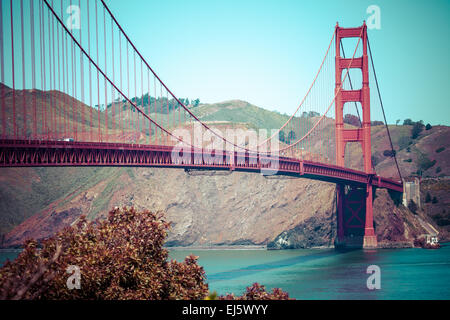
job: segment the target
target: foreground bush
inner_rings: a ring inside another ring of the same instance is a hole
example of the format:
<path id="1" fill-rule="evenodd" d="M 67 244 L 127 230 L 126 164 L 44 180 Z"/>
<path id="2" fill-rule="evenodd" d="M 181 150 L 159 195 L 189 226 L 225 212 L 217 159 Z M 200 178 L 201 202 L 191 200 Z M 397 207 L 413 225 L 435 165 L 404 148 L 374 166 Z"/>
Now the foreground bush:
<path id="1" fill-rule="evenodd" d="M 66 228 L 54 236 L 42 242 L 39 250 L 37 241 L 31 240 L 25 243 L 24 249 L 14 261 L 8 261 L 0 270 L 0 300 L 9 299 L 94 299 L 98 300 L 111 299 L 117 300 L 122 299 L 210 299 L 233 300 L 283 300 L 289 298 L 287 293 L 279 289 L 273 289 L 271 293 L 266 292 L 264 287 L 256 283 L 249 287 L 243 295 L 236 297 L 232 294 L 218 297 L 215 293 L 209 295 L 203 268 L 197 264 L 197 257 L 188 255 L 182 263 L 168 259 L 168 251 L 163 248 L 169 226 L 160 212 L 156 213 L 147 211 L 139 212 L 132 208 L 113 209 L 105 221 L 88 222 L 83 215 L 75 226 Z M 69 289 L 74 265 L 80 270 L 80 288 Z"/>
<path id="2" fill-rule="evenodd" d="M 218 297 L 219 300 L 289 300 L 289 296 L 287 292 L 282 291 L 281 289 L 277 288 L 272 289 L 272 292 L 266 292 L 265 286 L 259 284 L 259 283 L 255 283 L 251 286 L 246 288 L 246 292 L 241 296 L 234 296 L 234 294 L 226 294 L 228 295 Z"/>
<path id="3" fill-rule="evenodd" d="M 167 261 L 168 251 L 162 247 L 166 238 L 169 225 L 164 219 L 161 213 L 143 212 L 125 208 L 112 210 L 105 221 L 88 222 L 83 216 L 75 226 L 67 228 L 42 243 L 42 249 L 37 249 L 37 241 L 27 241 L 24 250 L 14 262 L 7 262 L 0 270 L 0 299 L 202 299 L 209 293 L 203 268 L 197 265 L 196 257 L 192 256 L 186 257 L 185 262 Z M 69 266 L 78 266 L 81 274 L 80 289 L 69 289 L 67 283 L 71 274 L 66 271 Z"/>

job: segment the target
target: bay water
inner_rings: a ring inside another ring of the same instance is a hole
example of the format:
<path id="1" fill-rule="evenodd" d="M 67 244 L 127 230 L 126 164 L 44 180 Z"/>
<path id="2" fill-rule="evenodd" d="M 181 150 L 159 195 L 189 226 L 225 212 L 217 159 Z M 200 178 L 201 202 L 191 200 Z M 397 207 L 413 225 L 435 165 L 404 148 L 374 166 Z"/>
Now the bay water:
<path id="1" fill-rule="evenodd" d="M 392 249 L 337 251 L 333 249 L 266 250 L 256 249 L 229 250 L 215 249 L 211 250 L 186 248 L 169 250 L 170 258 L 181 262 L 187 255 L 193 254 L 199 257 L 198 263 L 204 267 L 210 291 L 215 291 L 219 294 L 233 293 L 240 296 L 248 286 L 255 282 L 265 285 L 268 290 L 276 287 L 288 292 L 291 298 L 300 299 L 450 299 L 450 243 L 444 243 L 441 249 L 429 250 L 416 248 L 404 249 Z M 366 271 L 371 264 L 380 268 L 380 289 L 368 290 L 367 281 L 371 274 Z M 21 251 L 2 249 L 0 253 L 0 266 L 7 259 L 13 260 Z"/>

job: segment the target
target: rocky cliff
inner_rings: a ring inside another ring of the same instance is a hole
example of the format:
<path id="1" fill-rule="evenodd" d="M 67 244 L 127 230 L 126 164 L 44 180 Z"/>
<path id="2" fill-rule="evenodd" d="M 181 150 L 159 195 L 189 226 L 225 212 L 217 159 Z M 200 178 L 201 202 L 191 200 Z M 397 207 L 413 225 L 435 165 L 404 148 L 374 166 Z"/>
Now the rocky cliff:
<path id="1" fill-rule="evenodd" d="M 335 185 L 327 183 L 299 178 L 267 177 L 252 173 L 198 171 L 186 172 L 180 169 L 134 168 L 106 168 L 96 174 L 106 177 L 96 182 L 88 181 L 75 190 L 29 218 L 5 235 L 4 246 L 18 246 L 28 238 L 45 238 L 64 227 L 73 224 L 82 214 L 86 214 L 89 218 L 104 217 L 108 208 L 119 206 L 133 206 L 140 209 L 163 210 L 172 224 L 167 245 L 182 246 L 198 246 L 250 244 L 267 244 L 273 248 L 299 248 L 323 246 L 333 246 L 336 233 L 336 214 Z M 396 243 L 411 243 L 416 235 L 424 233 L 415 217 L 404 207 L 396 205 L 385 190 L 378 190 L 374 203 L 376 230 L 379 242 L 385 246 L 396 246 Z M 23 179 L 31 179 L 34 175 L 23 175 Z M 93 170 L 89 168 L 78 168 L 77 170 Z M 32 168 L 24 169 L 33 172 Z"/>
<path id="2" fill-rule="evenodd" d="M 27 219 L 5 236 L 5 245 L 20 245 L 27 237 L 44 238 L 63 227 L 74 223 L 82 213 L 92 218 L 105 216 L 108 208 L 119 206 L 131 206 L 165 211 L 173 226 L 168 239 L 168 245 L 200 245 L 204 246 L 226 244 L 264 244 L 272 240 L 282 232 L 292 228 L 314 215 L 321 216 L 330 212 L 334 200 L 334 186 L 330 184 L 302 179 L 267 177 L 257 174 L 201 171 L 187 172 L 178 169 L 111 168 L 101 174 L 107 178 L 94 183 L 87 183 L 65 197 L 55 202 L 40 212 Z M 32 172 L 33 169 L 22 169 Z M 91 170 L 81 168 L 77 170 Z"/>
<path id="3" fill-rule="evenodd" d="M 427 233 L 421 223 L 433 224 L 425 214 L 415 215 L 402 205 L 398 205 L 385 189 L 377 189 L 373 206 L 375 231 L 379 247 L 391 248 L 398 247 L 412 247 L 414 239 L 422 234 Z M 268 244 L 268 248 L 277 249 L 319 247 L 333 245 L 336 235 L 336 212 L 334 204 L 325 210 L 317 212 L 301 222 L 293 228 L 283 232 Z"/>

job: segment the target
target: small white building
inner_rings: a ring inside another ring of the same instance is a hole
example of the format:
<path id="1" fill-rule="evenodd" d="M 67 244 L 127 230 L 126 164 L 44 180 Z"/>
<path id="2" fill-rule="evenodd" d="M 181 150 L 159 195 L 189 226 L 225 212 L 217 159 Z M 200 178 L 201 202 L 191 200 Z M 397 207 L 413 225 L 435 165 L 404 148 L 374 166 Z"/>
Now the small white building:
<path id="1" fill-rule="evenodd" d="M 433 245 L 438 244 L 438 239 L 436 235 L 426 235 L 426 243 L 429 244 Z"/>

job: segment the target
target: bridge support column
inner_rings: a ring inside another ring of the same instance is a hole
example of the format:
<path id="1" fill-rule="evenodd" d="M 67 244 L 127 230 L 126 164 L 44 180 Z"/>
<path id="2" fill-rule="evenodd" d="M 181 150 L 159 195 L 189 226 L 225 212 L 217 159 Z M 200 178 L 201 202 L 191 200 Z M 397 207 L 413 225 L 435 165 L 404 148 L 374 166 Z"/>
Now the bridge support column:
<path id="1" fill-rule="evenodd" d="M 377 239 L 374 231 L 373 224 L 373 191 L 372 184 L 368 182 L 366 189 L 366 210 L 364 236 L 363 244 L 363 248 L 377 248 Z"/>
<path id="2" fill-rule="evenodd" d="M 344 222 L 344 208 L 345 190 L 345 186 L 342 184 L 337 184 L 337 226 L 338 230 L 337 235 L 337 245 L 343 245 L 345 241 Z"/>

